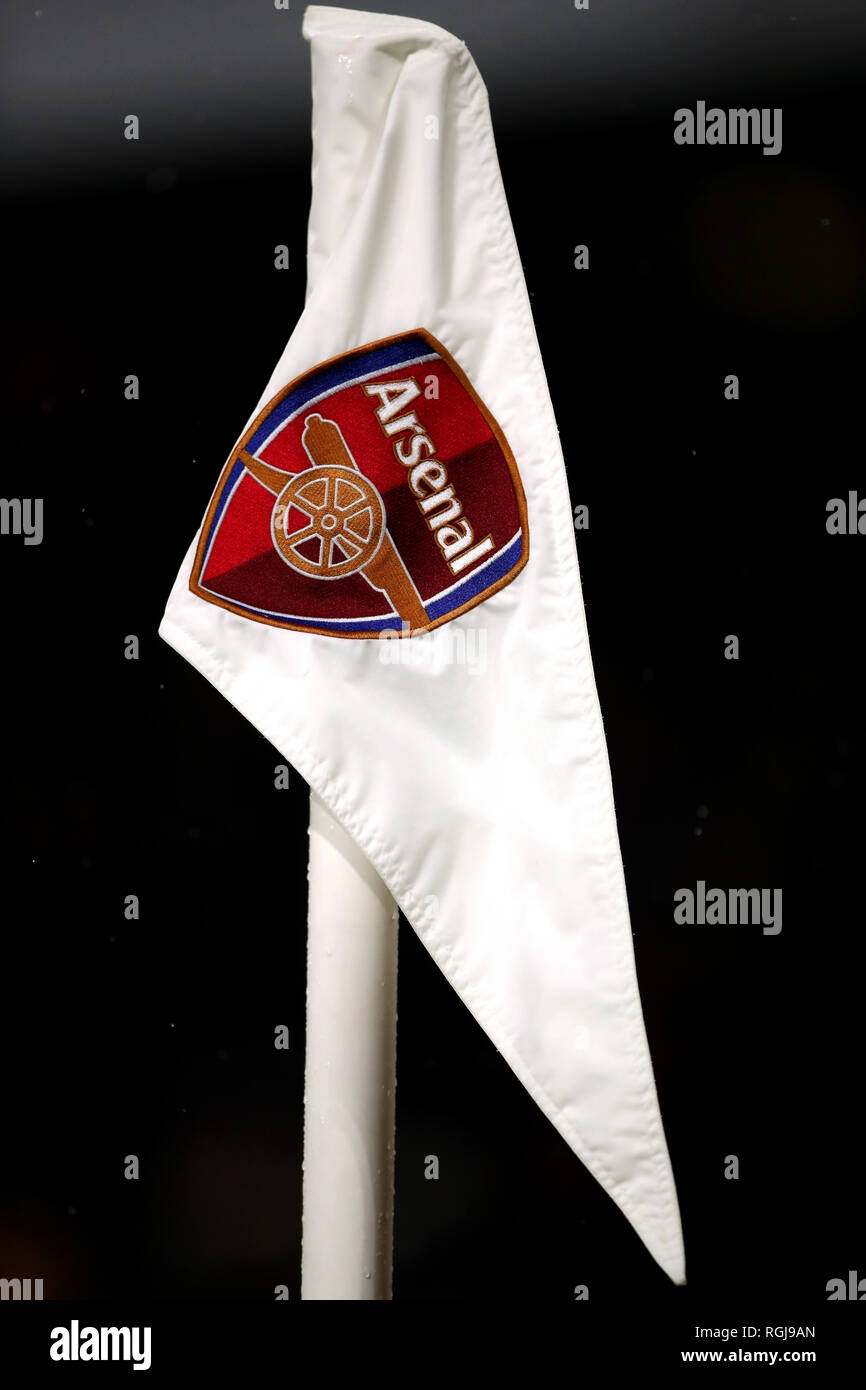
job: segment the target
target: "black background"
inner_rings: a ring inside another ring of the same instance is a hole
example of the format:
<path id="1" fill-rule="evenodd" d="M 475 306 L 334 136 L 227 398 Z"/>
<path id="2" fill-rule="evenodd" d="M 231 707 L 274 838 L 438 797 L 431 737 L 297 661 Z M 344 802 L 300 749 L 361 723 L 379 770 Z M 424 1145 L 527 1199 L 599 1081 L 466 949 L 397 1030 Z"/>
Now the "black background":
<path id="1" fill-rule="evenodd" d="M 577 1283 L 591 1286 L 583 1322 L 625 1302 L 651 1317 L 655 1337 L 698 1321 L 815 1322 L 827 1314 L 826 1280 L 866 1266 L 861 1200 L 863 843 L 861 658 L 864 537 L 827 535 L 826 501 L 865 487 L 862 415 L 864 276 L 861 35 L 844 7 L 800 7 L 796 43 L 785 6 L 763 8 L 762 55 L 778 36 L 779 61 L 748 62 L 755 34 L 742 7 L 728 6 L 735 36 L 710 73 L 699 27 L 679 36 L 695 60 L 632 99 L 640 55 L 611 70 L 597 103 L 563 85 L 550 105 L 510 88 L 494 7 L 465 4 L 462 26 L 445 4 L 417 10 L 466 36 L 488 85 L 503 174 L 576 503 L 589 506 L 590 530 L 577 536 L 590 636 L 609 745 L 644 1009 L 683 1215 L 689 1287 L 676 1290 L 495 1052 L 404 921 L 400 929 L 395 1300 L 570 1301 Z M 6 281 L 3 496 L 45 497 L 44 544 L 0 537 L 4 632 L 2 1057 L 5 1136 L 0 1157 L 0 1275 L 43 1276 L 48 1299 L 261 1300 L 282 1282 L 299 1298 L 307 788 L 295 772 L 287 792 L 273 788 L 278 753 L 156 635 L 165 599 L 224 462 L 302 309 L 309 182 L 309 88 L 299 9 L 267 20 L 303 82 L 285 140 L 210 141 L 167 119 L 159 94 L 183 87 L 172 53 L 176 12 L 157 6 L 152 44 L 165 54 L 136 145 L 122 139 L 122 117 L 142 105 L 117 83 L 104 107 L 114 153 L 98 159 L 39 128 L 31 143 L 49 162 L 8 170 L 3 216 Z M 696 103 L 783 107 L 783 152 L 674 146 L 673 109 Z M 710 885 L 784 888 L 784 929 L 675 927 L 672 893 L 701 877 Z M 525 6 L 510 28 L 533 56 L 563 6 Z M 585 69 L 603 20 L 568 14 Z M 808 52 L 830 25 L 843 56 L 809 74 Z M 440 1155 L 441 1181 L 423 1180 L 424 1154 Z M 292 1030 L 288 1054 L 273 1049 L 276 1023 Z M 127 1153 L 140 1155 L 141 1181 L 123 1179 Z M 140 894 L 141 920 L 123 919 L 127 893 Z M 83 42 L 96 12 L 73 3 Z M 723 400 L 725 374 L 740 377 L 740 401 Z M 589 245 L 590 271 L 573 269 L 575 244 Z M 290 245 L 291 270 L 274 270 L 276 244 Z M 740 1156 L 740 1181 L 724 1181 L 725 1155 Z M 126 374 L 140 376 L 141 400 L 124 400 Z M 729 633 L 740 636 L 739 662 L 721 655 Z M 124 660 L 126 635 L 140 636 L 140 660 Z M 829 1304 L 840 1323 L 858 1310 Z"/>

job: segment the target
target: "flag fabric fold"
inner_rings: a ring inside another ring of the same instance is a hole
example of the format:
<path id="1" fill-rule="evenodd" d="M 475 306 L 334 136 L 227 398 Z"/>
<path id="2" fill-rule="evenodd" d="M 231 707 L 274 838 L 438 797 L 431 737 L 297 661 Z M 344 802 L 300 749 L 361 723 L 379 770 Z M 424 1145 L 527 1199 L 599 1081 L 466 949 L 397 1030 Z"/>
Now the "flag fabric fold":
<path id="1" fill-rule="evenodd" d="M 267 387 L 228 459 L 168 601 L 160 635 L 209 679 L 298 770 L 364 851 L 432 956 L 530 1094 L 621 1209 L 672 1281 L 685 1283 L 680 1217 L 643 1020 L 605 740 L 591 663 L 563 457 L 499 169 L 485 87 L 465 45 L 435 24 L 315 5 L 303 17 L 313 66 L 313 160 L 306 305 Z"/>

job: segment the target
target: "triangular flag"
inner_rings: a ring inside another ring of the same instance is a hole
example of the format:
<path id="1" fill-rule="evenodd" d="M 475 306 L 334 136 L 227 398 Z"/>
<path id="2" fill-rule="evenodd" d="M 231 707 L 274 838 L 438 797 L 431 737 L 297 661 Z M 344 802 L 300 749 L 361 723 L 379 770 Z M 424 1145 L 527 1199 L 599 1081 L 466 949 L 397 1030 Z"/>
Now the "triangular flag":
<path id="1" fill-rule="evenodd" d="M 266 389 L 222 471 L 201 528 L 180 569 L 160 630 L 295 766 L 368 857 L 439 966 L 540 1107 L 627 1216 L 661 1266 L 678 1284 L 685 1281 L 680 1219 L 642 1015 L 606 747 L 590 657 L 564 463 L 496 155 L 485 86 L 465 45 L 432 23 L 314 5 L 303 19 L 313 63 L 313 178 L 306 306 Z"/>

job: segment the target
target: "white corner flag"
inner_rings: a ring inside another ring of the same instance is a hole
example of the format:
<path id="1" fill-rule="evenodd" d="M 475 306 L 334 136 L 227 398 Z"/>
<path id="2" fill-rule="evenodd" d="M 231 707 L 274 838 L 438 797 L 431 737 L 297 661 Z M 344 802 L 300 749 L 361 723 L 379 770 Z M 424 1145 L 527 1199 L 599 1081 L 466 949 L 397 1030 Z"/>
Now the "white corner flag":
<path id="1" fill-rule="evenodd" d="M 438 965 L 533 1098 L 621 1209 L 672 1281 L 685 1283 L 680 1216 L 642 1015 L 607 753 L 589 650 L 565 467 L 498 164 L 485 86 L 465 45 L 433 23 L 313 5 L 303 19 L 313 63 L 313 175 L 306 306 L 259 402 L 230 453 L 170 596 L 159 633 L 241 711 L 297 769 L 367 857 Z"/>

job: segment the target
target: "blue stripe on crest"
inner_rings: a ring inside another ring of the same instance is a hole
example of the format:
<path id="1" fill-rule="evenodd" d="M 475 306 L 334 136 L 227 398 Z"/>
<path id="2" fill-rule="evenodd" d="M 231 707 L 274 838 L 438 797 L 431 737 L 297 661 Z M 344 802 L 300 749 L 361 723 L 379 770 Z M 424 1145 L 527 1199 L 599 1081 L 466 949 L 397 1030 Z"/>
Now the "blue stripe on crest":
<path id="1" fill-rule="evenodd" d="M 211 542 L 233 488 L 239 476 L 244 470 L 245 466 L 241 460 L 236 460 L 227 478 L 218 500 L 211 526 L 208 534 L 205 551 L 205 562 L 202 566 L 202 573 L 206 566 L 206 562 Z"/>
<path id="2" fill-rule="evenodd" d="M 349 383 L 353 380 L 368 374 L 392 369 L 421 356 L 431 356 L 434 350 L 424 338 L 408 338 L 375 350 L 344 357 L 331 366 L 316 372 L 281 401 L 270 414 L 245 446 L 253 455 L 286 418 L 302 408 L 306 403 L 324 392 Z"/>
<path id="3" fill-rule="evenodd" d="M 446 595 L 425 605 L 429 617 L 434 620 L 458 608 L 490 587 L 509 571 L 519 558 L 522 550 L 522 532 L 492 560 L 469 576 L 463 583 Z"/>

